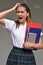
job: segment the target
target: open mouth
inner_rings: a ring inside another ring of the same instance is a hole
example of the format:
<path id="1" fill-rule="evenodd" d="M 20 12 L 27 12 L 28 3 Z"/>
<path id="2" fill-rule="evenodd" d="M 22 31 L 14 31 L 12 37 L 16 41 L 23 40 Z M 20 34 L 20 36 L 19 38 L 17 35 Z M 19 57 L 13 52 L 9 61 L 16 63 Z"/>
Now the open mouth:
<path id="1" fill-rule="evenodd" d="M 18 19 L 22 19 L 24 17 L 18 17 Z"/>

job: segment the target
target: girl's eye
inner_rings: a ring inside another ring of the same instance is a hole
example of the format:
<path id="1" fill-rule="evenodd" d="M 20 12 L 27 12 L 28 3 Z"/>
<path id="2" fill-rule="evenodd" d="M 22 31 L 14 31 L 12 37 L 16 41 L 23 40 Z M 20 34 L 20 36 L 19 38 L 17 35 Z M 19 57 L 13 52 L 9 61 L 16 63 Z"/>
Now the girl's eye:
<path id="1" fill-rule="evenodd" d="M 24 11 L 21 11 L 21 13 L 24 13 Z"/>
<path id="2" fill-rule="evenodd" d="M 24 11 L 18 11 L 15 13 L 24 13 Z"/>
<path id="3" fill-rule="evenodd" d="M 16 13 L 20 13 L 18 10 Z"/>

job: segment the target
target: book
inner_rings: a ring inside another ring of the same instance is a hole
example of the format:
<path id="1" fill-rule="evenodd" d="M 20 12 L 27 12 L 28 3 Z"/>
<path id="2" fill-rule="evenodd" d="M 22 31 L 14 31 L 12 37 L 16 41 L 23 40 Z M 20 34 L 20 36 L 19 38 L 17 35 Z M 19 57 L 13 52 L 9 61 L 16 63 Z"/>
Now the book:
<path id="1" fill-rule="evenodd" d="M 40 23 L 27 23 L 26 33 L 25 37 L 25 41 L 28 41 L 34 43 L 39 43 L 40 36 L 42 27 Z"/>

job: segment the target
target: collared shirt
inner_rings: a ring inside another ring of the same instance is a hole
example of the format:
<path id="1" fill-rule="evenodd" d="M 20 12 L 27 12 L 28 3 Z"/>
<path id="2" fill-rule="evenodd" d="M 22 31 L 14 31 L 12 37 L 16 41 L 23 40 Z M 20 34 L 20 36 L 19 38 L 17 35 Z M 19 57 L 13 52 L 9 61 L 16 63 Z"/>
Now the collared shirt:
<path id="1" fill-rule="evenodd" d="M 21 48 L 23 48 L 23 45 L 25 36 L 26 26 L 26 22 L 24 25 L 20 24 L 18 28 L 16 28 L 16 24 L 15 21 L 11 20 L 5 19 L 5 29 L 6 27 L 9 31 L 10 30 L 13 43 L 14 46 Z"/>

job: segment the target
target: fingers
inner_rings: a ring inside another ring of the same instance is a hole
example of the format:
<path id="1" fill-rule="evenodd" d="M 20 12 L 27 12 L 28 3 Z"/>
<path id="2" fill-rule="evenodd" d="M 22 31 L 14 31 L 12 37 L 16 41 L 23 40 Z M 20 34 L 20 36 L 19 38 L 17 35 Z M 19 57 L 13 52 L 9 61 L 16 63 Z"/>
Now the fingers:
<path id="1" fill-rule="evenodd" d="M 16 3 L 18 5 L 22 3 Z"/>
<path id="2" fill-rule="evenodd" d="M 14 12 L 15 11 L 17 10 L 17 9 L 21 4 L 22 3 L 18 3 L 12 8 Z"/>
<path id="3" fill-rule="evenodd" d="M 14 6 L 16 6 L 15 11 L 21 4 L 22 3 L 18 3 Z"/>

